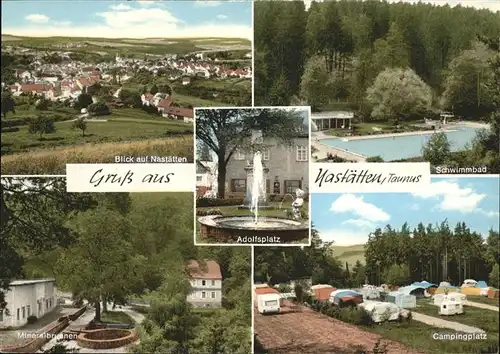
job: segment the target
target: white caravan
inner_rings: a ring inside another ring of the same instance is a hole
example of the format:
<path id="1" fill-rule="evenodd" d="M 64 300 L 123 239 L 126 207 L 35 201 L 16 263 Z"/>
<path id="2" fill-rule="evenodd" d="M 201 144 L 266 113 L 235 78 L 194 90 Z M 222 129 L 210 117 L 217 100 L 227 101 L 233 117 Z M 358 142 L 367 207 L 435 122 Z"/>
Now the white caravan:
<path id="1" fill-rule="evenodd" d="M 273 293 L 269 293 L 271 294 L 261 294 L 257 296 L 258 310 L 260 314 L 280 313 L 280 301 L 281 299 L 279 294 Z"/>

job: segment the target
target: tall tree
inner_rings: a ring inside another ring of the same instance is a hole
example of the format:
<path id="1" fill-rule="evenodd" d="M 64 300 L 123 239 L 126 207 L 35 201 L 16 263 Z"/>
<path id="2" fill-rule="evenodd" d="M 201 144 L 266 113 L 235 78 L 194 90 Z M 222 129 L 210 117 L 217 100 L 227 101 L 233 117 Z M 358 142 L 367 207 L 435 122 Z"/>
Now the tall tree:
<path id="1" fill-rule="evenodd" d="M 196 134 L 198 139 L 209 147 L 217 157 L 218 177 L 218 196 L 223 199 L 225 195 L 226 175 L 226 171 L 227 165 L 235 152 L 238 148 L 249 149 L 249 140 L 253 130 L 260 130 L 264 137 L 276 138 L 281 144 L 290 145 L 298 134 L 303 128 L 301 115 L 299 111 L 276 109 L 220 109 L 218 110 L 198 110 L 197 115 Z"/>

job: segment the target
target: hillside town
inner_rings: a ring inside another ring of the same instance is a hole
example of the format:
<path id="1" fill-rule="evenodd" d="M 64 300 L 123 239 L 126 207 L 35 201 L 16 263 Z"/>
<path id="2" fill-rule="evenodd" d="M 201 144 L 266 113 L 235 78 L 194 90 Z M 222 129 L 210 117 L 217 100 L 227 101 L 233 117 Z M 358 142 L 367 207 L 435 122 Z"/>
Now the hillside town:
<path id="1" fill-rule="evenodd" d="M 88 88 L 108 86 L 112 90 L 113 103 L 120 105 L 120 93 L 135 76 L 142 74 L 149 75 L 153 80 L 160 77 L 171 83 L 179 84 L 183 86 L 190 85 L 193 80 L 204 80 L 219 81 L 229 79 L 250 79 L 252 75 L 251 66 L 240 68 L 234 67 L 230 68 L 216 58 L 213 60 L 202 53 L 194 53 L 182 56 L 173 54 L 161 58 L 151 59 L 146 57 L 142 59 L 122 57 L 118 52 L 113 61 L 93 64 L 72 59 L 74 53 L 70 52 L 53 51 L 47 52 L 29 48 L 6 46 L 4 50 L 4 54 L 29 58 L 29 68 L 15 68 L 12 77 L 6 78 L 7 82 L 2 82 L 2 87 L 11 92 L 13 97 L 30 94 L 45 98 L 47 100 L 68 103 L 75 102 L 82 93 L 96 92 Z M 163 116 L 191 121 L 193 118 L 192 107 L 180 107 L 174 104 L 172 93 L 142 92 L 141 101 L 143 105 L 156 107 Z M 251 54 L 246 54 L 245 58 L 251 57 Z"/>

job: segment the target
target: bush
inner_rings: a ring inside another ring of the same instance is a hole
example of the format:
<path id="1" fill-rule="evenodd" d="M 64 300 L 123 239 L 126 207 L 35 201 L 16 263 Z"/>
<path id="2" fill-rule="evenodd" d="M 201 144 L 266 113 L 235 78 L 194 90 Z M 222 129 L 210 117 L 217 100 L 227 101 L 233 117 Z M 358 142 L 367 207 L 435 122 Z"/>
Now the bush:
<path id="1" fill-rule="evenodd" d="M 372 157 L 368 157 L 366 160 L 366 162 L 384 162 L 383 158 L 379 156 L 374 156 Z"/>
<path id="2" fill-rule="evenodd" d="M 283 284 L 279 284 L 278 289 L 280 293 L 290 293 L 291 291 L 292 290 L 290 285 L 285 283 L 281 283 Z"/>
<path id="3" fill-rule="evenodd" d="M 212 209 L 208 210 L 197 210 L 196 213 L 197 216 L 201 216 L 216 215 L 223 215 L 221 211 L 222 210 L 216 209 Z"/>
<path id="4" fill-rule="evenodd" d="M 242 205 L 243 203 L 243 199 L 228 199 L 210 198 L 206 198 L 202 197 L 197 199 L 196 203 L 196 207 L 205 207 L 226 206 L 233 206 Z"/>
<path id="5" fill-rule="evenodd" d="M 21 129 L 18 127 L 8 127 L 6 128 L 1 128 L 0 132 L 2 133 L 17 132 Z"/>
<path id="6" fill-rule="evenodd" d="M 28 324 L 32 324 L 36 322 L 38 318 L 34 315 L 30 315 L 29 317 L 28 315 L 27 322 Z"/>

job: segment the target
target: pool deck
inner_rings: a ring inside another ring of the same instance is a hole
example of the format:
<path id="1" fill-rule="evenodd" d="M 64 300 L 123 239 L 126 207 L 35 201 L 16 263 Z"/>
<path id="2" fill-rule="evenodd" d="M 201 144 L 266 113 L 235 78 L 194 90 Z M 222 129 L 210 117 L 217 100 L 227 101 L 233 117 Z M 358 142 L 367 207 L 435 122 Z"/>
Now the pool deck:
<path id="1" fill-rule="evenodd" d="M 322 143 L 318 140 L 312 140 L 312 146 L 318 150 L 312 155 L 321 158 L 326 158 L 329 153 L 335 155 L 344 159 L 350 160 L 358 162 L 365 162 L 367 157 L 337 148 L 326 145 Z"/>
<path id="2" fill-rule="evenodd" d="M 431 134 L 439 132 L 454 132 L 459 131 L 456 129 L 442 129 L 438 130 L 433 130 L 417 131 L 398 133 L 392 133 L 382 134 L 368 135 L 356 136 L 346 137 L 324 136 L 317 139 L 319 140 L 323 140 L 332 138 L 345 140 L 349 141 L 362 140 L 366 140 L 386 138 L 406 136 L 425 135 Z"/>
<path id="3" fill-rule="evenodd" d="M 332 139 L 344 139 L 348 141 L 363 140 L 397 137 L 405 136 L 426 135 L 438 132 L 456 132 L 460 126 L 463 126 L 473 128 L 479 128 L 488 129 L 490 124 L 486 124 L 477 122 L 458 122 L 460 123 L 450 124 L 445 128 L 434 130 L 417 131 L 400 133 L 394 133 L 358 136 L 344 137 L 340 137 L 327 135 L 322 131 L 313 132 L 311 138 L 311 145 L 317 149 L 313 156 L 320 158 L 325 158 L 329 154 L 335 155 L 344 159 L 360 162 L 365 162 L 368 156 L 366 156 L 324 144 L 321 140 Z"/>

